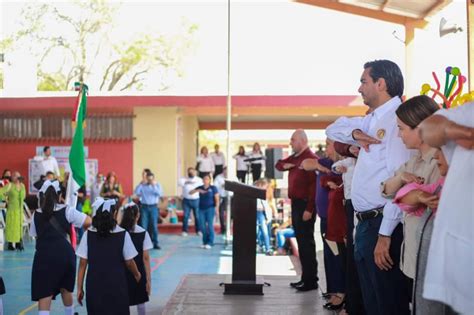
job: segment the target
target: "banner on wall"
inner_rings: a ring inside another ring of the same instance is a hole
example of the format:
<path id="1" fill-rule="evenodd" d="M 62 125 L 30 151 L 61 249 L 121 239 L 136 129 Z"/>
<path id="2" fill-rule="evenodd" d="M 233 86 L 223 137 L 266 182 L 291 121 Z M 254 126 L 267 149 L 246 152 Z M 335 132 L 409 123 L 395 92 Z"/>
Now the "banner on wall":
<path id="1" fill-rule="evenodd" d="M 52 146 L 50 147 L 51 151 L 51 155 L 57 159 L 67 159 L 69 158 L 70 146 Z M 37 146 L 36 149 L 36 156 L 43 156 L 43 150 L 44 146 Z M 85 157 L 87 160 L 89 151 L 87 146 L 85 146 L 84 150 Z"/>
<path id="2" fill-rule="evenodd" d="M 29 166 L 28 170 L 29 174 L 29 178 L 28 189 L 30 194 L 38 193 L 38 190 L 32 185 L 39 180 L 43 172 L 42 162 L 34 159 L 29 159 Z M 86 185 L 87 193 L 89 194 L 95 178 L 98 171 L 98 159 L 86 159 Z M 70 168 L 68 158 L 60 158 L 56 157 L 62 178 L 65 172 L 70 172 Z"/>

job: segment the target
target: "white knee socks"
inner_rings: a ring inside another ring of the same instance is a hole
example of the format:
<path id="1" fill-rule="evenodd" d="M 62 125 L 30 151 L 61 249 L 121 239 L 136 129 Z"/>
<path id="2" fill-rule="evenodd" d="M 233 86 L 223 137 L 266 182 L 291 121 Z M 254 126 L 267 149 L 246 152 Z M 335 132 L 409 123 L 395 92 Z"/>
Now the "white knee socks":
<path id="1" fill-rule="evenodd" d="M 137 308 L 138 315 L 146 315 L 146 312 L 145 303 L 141 303 L 143 304 L 139 304 L 138 303 Z"/>
<path id="2" fill-rule="evenodd" d="M 48 309 L 47 311 L 43 310 L 44 311 L 40 310 L 38 311 L 38 315 L 50 315 L 50 311 Z"/>
<path id="3" fill-rule="evenodd" d="M 64 314 L 67 315 L 74 315 L 74 306 L 72 305 L 70 306 L 64 306 Z"/>

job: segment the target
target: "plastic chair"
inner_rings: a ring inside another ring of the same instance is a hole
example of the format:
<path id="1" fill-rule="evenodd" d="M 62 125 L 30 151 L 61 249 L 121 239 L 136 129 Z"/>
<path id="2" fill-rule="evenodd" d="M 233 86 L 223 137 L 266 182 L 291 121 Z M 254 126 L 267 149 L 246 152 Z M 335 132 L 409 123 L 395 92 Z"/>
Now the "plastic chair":
<path id="1" fill-rule="evenodd" d="M 30 232 L 30 227 L 32 220 L 33 215 L 32 215 L 30 210 L 27 204 L 24 202 L 23 204 L 24 218 L 22 226 L 23 237 L 22 238 L 23 241 L 29 241 L 33 239 L 30 235 L 29 230 Z"/>

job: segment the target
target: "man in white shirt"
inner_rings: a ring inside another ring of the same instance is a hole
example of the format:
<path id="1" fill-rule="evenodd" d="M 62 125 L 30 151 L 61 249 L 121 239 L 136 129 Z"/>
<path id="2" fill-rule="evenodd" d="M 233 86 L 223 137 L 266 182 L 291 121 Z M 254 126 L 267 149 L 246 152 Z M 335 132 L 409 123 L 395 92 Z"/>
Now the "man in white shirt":
<path id="1" fill-rule="evenodd" d="M 44 156 L 41 162 L 42 167 L 43 171 L 43 174 L 46 174 L 48 172 L 53 172 L 57 178 L 61 177 L 60 176 L 60 172 L 58 164 L 56 158 L 51 155 L 51 149 L 48 145 L 43 148 L 43 152 Z"/>
<path id="2" fill-rule="evenodd" d="M 199 202 L 199 191 L 192 194 L 190 192 L 203 184 L 202 179 L 196 175 L 196 170 L 192 167 L 188 167 L 188 177 L 180 179 L 178 184 L 182 187 L 183 203 L 183 209 L 184 213 L 182 231 L 183 236 L 188 236 L 188 224 L 190 215 L 192 209 L 193 213 L 195 224 L 195 230 L 199 235 L 199 222 L 198 218 Z"/>
<path id="3" fill-rule="evenodd" d="M 472 314 L 474 307 L 473 291 L 474 287 L 474 277 L 472 272 L 474 263 L 474 234 L 473 230 L 474 220 L 473 210 L 474 204 L 474 181 L 474 102 L 450 109 L 441 109 L 421 123 L 419 127 L 423 140 L 429 145 L 435 147 L 441 147 L 448 162 L 449 168 L 441 194 L 438 208 L 436 213 L 429 251 L 424 286 L 423 297 L 427 299 L 441 302 L 448 305 L 461 314 Z M 454 313 L 448 308 L 447 314 Z"/>
<path id="4" fill-rule="evenodd" d="M 395 111 L 401 103 L 401 97 L 403 93 L 403 77 L 399 68 L 395 63 L 387 60 L 377 60 L 365 64 L 359 89 L 365 104 L 369 106 L 370 113 L 364 117 L 347 118 L 342 116 L 326 129 L 327 138 L 362 147 L 354 172 L 351 190 L 351 199 L 359 221 L 356 230 L 354 254 L 360 280 L 365 309 L 368 315 L 378 315 L 389 314 L 398 315 L 409 314 L 409 292 L 406 278 L 399 269 L 400 251 L 403 235 L 401 222 L 402 212 L 397 206 L 382 197 L 379 187 L 380 183 L 393 175 L 400 165 L 409 159 L 410 154 L 398 136 Z"/>

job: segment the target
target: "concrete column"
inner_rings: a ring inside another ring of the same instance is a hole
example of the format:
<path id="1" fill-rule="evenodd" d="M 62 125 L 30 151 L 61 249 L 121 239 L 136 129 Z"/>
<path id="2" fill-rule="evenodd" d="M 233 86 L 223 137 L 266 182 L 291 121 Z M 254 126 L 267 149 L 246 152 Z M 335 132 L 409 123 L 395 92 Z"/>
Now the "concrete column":
<path id="1" fill-rule="evenodd" d="M 466 0 L 467 4 L 467 27 L 468 49 L 468 73 L 469 91 L 474 91 L 474 0 Z"/>
<path id="2" fill-rule="evenodd" d="M 405 85 L 404 94 L 406 95 L 407 99 L 418 94 L 416 87 L 412 86 L 414 78 L 413 72 L 414 68 L 414 54 L 415 40 L 414 42 L 415 34 L 415 26 L 408 22 L 405 26 L 405 75 L 404 73 Z"/>
<path id="3" fill-rule="evenodd" d="M 144 168 L 150 168 L 155 174 L 156 179 L 160 182 L 164 190 L 165 195 L 169 196 L 177 194 L 178 155 L 178 111 L 176 107 L 134 107 L 135 118 L 133 124 L 133 134 L 135 139 L 133 146 L 133 178 L 134 188 L 141 180 L 141 173 Z"/>
<path id="4" fill-rule="evenodd" d="M 193 115 L 194 116 L 181 116 L 181 138 L 181 144 L 182 159 L 181 171 L 184 176 L 188 167 L 193 167 L 196 165 L 197 149 L 197 135 L 199 127 L 197 116 Z"/>

